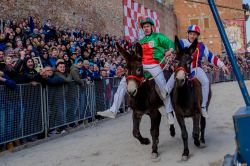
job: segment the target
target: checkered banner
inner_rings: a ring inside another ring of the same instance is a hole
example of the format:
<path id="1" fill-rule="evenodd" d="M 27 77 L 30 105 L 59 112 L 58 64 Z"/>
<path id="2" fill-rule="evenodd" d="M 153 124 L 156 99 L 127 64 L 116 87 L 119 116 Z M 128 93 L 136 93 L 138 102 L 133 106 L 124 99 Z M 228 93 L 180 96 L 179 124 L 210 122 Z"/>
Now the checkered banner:
<path id="1" fill-rule="evenodd" d="M 150 9 L 146 8 L 142 5 L 132 0 L 125 0 L 123 1 L 124 7 L 124 21 L 125 35 L 125 39 L 128 40 L 134 41 L 142 39 L 144 35 L 143 32 L 143 31 L 140 26 L 140 20 L 146 17 L 150 17 L 154 22 L 155 26 L 154 25 L 154 30 L 155 32 L 159 32 L 160 28 L 160 23 L 158 14 L 154 11 Z"/>

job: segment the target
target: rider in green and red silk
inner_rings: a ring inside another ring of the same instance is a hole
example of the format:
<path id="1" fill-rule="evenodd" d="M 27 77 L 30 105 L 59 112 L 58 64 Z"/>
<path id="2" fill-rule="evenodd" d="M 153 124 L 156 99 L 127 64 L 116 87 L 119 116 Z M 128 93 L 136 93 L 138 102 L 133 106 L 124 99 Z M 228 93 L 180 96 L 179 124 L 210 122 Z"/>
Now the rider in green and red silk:
<path id="1" fill-rule="evenodd" d="M 164 103 L 166 112 L 167 112 L 167 116 L 169 124 L 174 124 L 174 118 L 172 113 L 173 109 L 168 107 L 166 107 L 168 102 L 171 102 L 170 98 L 165 96 L 168 90 L 165 78 L 162 70 L 163 64 L 160 64 L 165 56 L 169 56 L 174 49 L 174 43 L 168 38 L 164 35 L 160 33 L 153 32 L 154 22 L 148 17 L 140 21 L 140 24 L 144 32 L 145 37 L 139 41 L 142 46 L 143 52 L 142 58 L 142 62 L 144 71 L 150 73 L 153 77 L 160 90 L 160 95 Z M 97 112 L 97 114 L 106 117 L 115 118 L 118 111 L 125 96 L 127 87 L 126 78 L 124 77 L 121 81 L 116 92 L 114 97 L 114 101 L 110 109 L 106 110 L 102 112 Z"/>
<path id="2" fill-rule="evenodd" d="M 145 34 L 144 38 L 140 40 L 140 44 L 142 45 L 143 50 L 143 54 L 142 63 L 146 65 L 149 64 L 159 64 L 162 60 L 164 58 L 165 52 L 168 49 L 173 49 L 174 47 L 174 43 L 168 38 L 164 35 L 160 33 L 153 32 L 152 26 L 154 26 L 154 24 L 152 20 L 148 17 L 143 20 L 141 20 L 140 24 L 142 28 L 147 30 L 144 30 L 144 34 Z M 165 65 L 161 64 L 162 67 Z"/>

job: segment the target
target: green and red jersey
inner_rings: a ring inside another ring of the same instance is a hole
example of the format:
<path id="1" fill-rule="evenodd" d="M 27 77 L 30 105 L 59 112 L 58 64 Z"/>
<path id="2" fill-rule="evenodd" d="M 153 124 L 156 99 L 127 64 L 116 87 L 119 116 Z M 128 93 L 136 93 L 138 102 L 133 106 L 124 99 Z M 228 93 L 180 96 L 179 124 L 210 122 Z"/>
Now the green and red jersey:
<path id="1" fill-rule="evenodd" d="M 174 50 L 174 45 L 173 41 L 172 41 L 164 35 L 160 33 L 158 33 L 152 32 L 151 35 L 148 36 L 144 36 L 144 38 L 140 40 L 140 44 L 141 44 L 143 49 L 142 64 L 159 64 L 162 60 L 164 57 L 165 50 L 168 49 L 173 48 Z"/>

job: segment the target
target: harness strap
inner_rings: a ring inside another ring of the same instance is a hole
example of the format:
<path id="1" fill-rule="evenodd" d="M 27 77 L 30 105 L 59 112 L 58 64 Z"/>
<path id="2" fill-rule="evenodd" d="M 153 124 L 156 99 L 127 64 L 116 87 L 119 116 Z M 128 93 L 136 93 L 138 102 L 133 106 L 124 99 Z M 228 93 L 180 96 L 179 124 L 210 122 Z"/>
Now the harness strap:
<path id="1" fill-rule="evenodd" d="M 139 77 L 132 75 L 130 75 L 126 77 L 126 81 L 128 81 L 130 79 L 134 79 L 139 82 L 139 87 L 140 87 L 142 83 L 146 81 L 147 80 L 143 77 Z"/>

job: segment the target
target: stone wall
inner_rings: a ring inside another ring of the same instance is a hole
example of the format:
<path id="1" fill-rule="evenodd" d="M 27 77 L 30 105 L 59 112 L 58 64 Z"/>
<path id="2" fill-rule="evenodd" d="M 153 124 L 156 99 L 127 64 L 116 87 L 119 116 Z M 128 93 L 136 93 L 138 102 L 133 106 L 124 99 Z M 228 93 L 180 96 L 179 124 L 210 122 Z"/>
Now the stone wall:
<path id="1" fill-rule="evenodd" d="M 200 39 L 211 49 L 213 53 L 217 54 L 221 54 L 222 50 L 222 41 L 218 30 L 212 14 L 208 5 L 206 4 L 194 2 L 190 2 L 189 0 L 175 0 L 174 3 L 174 11 L 176 15 L 177 19 L 178 29 L 178 36 L 180 36 L 180 38 L 185 38 L 187 35 L 187 28 L 191 23 L 190 24 L 190 19 L 196 18 L 200 20 L 199 21 L 198 25 L 200 26 L 201 30 L 201 34 Z M 219 13 L 222 20 L 225 19 L 229 19 L 244 18 L 244 13 L 242 9 L 242 0 L 217 0 L 214 2 L 218 5 L 225 6 L 225 7 L 217 7 Z M 205 28 L 204 23 L 204 18 L 208 18 L 209 20 L 209 28 Z M 198 2 L 203 2 L 207 3 L 207 1 L 205 0 L 201 0 Z M 230 7 L 228 8 L 224 8 L 226 7 Z"/>
<path id="2" fill-rule="evenodd" d="M 1 18 L 6 19 L 14 18 L 19 19 L 26 18 L 31 15 L 39 18 L 43 22 L 50 18 L 53 24 L 58 26 L 73 27 L 79 26 L 90 32 L 95 31 L 103 33 L 107 33 L 120 36 L 123 35 L 124 30 L 123 25 L 123 0 L 1 0 L 0 7 L 0 14 Z M 171 37 L 172 39 L 176 28 L 175 18 L 172 9 L 153 0 L 138 0 L 139 3 L 144 4 L 145 7 L 152 9 L 158 12 L 160 16 L 161 32 Z"/>

